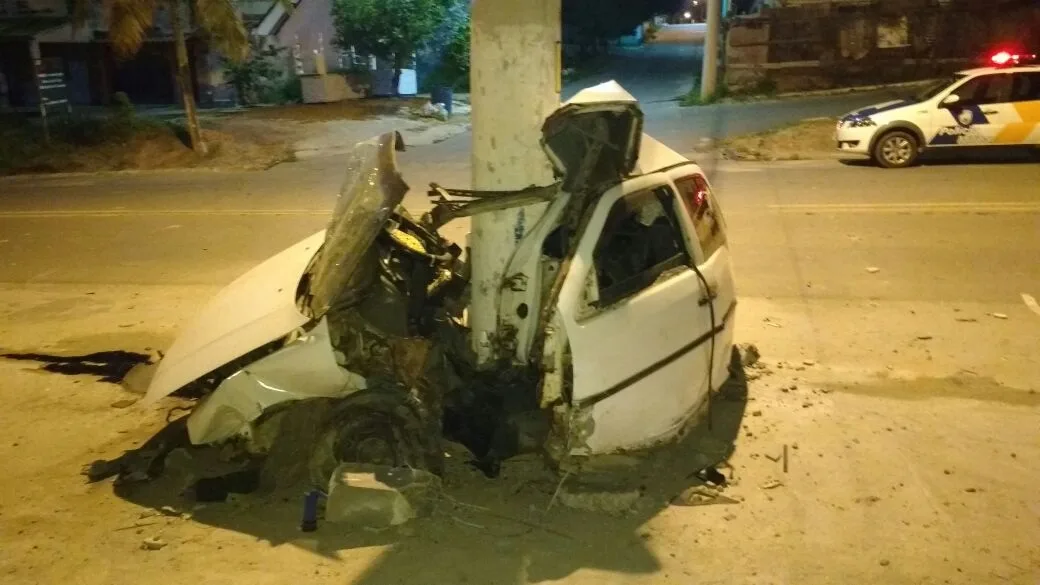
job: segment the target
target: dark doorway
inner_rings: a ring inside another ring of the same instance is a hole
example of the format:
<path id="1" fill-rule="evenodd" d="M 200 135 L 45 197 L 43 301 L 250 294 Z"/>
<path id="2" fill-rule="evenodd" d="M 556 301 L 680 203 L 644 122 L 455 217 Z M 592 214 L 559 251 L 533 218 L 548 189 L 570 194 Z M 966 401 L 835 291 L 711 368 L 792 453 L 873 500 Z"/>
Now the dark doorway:
<path id="1" fill-rule="evenodd" d="M 0 40 L 0 70 L 5 76 L 8 87 L 8 95 L 9 105 L 13 107 L 22 107 L 32 105 L 36 102 L 36 92 L 32 68 L 32 64 L 27 41 L 12 41 Z"/>
<path id="2" fill-rule="evenodd" d="M 112 87 L 115 92 L 125 92 L 133 104 L 171 104 L 177 102 L 172 63 L 172 46 L 167 43 L 146 43 L 134 57 L 125 61 L 115 61 Z"/>

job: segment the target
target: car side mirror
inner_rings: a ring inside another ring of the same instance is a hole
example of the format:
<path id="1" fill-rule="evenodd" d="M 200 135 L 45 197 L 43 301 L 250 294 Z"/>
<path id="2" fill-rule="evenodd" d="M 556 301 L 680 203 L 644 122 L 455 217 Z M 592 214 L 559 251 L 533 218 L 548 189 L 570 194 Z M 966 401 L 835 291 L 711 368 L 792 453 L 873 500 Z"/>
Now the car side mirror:
<path id="1" fill-rule="evenodd" d="M 945 107 L 953 105 L 960 102 L 960 97 L 956 94 L 950 94 L 945 98 L 941 101 L 941 105 Z"/>

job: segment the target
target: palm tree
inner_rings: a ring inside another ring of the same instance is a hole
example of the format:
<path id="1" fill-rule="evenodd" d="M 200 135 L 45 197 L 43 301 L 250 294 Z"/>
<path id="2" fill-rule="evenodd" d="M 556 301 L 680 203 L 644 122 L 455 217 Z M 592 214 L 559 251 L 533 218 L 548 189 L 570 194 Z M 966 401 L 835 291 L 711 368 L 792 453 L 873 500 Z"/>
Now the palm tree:
<path id="1" fill-rule="evenodd" d="M 184 30 L 185 15 L 194 15 L 198 28 L 205 31 L 212 46 L 228 59 L 238 63 L 247 56 L 250 48 L 249 36 L 233 0 L 101 0 L 104 15 L 108 24 L 108 37 L 117 58 L 126 59 L 136 54 L 145 41 L 158 13 L 165 12 L 169 17 L 175 45 L 176 73 L 187 120 L 187 127 L 191 146 L 197 153 L 205 154 L 206 146 L 202 140 L 194 96 L 194 83 L 191 76 Z M 85 22 L 91 0 L 75 0 L 77 23 Z M 278 0 L 288 4 L 288 0 Z"/>

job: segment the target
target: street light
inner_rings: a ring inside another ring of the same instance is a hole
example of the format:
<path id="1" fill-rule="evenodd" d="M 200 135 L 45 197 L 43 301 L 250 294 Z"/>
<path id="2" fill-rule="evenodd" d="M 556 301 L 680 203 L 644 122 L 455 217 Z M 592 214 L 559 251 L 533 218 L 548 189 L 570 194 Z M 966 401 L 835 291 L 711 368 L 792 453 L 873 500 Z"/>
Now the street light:
<path id="1" fill-rule="evenodd" d="M 692 17 L 692 16 L 691 12 L 688 11 L 684 13 L 684 17 L 686 20 L 690 20 Z"/>

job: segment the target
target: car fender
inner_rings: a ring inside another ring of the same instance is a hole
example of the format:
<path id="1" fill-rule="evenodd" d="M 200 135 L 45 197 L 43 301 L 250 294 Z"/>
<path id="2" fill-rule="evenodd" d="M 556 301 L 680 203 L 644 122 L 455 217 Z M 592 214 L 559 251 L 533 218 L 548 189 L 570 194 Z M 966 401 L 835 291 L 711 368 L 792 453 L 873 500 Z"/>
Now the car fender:
<path id="1" fill-rule="evenodd" d="M 889 132 L 895 130 L 902 130 L 911 132 L 917 138 L 919 150 L 924 150 L 927 146 L 927 142 L 925 138 L 923 130 L 917 125 L 912 122 L 904 120 L 898 120 L 881 125 L 877 130 L 872 137 L 869 145 L 868 152 L 873 152 L 875 146 L 880 137 Z"/>

